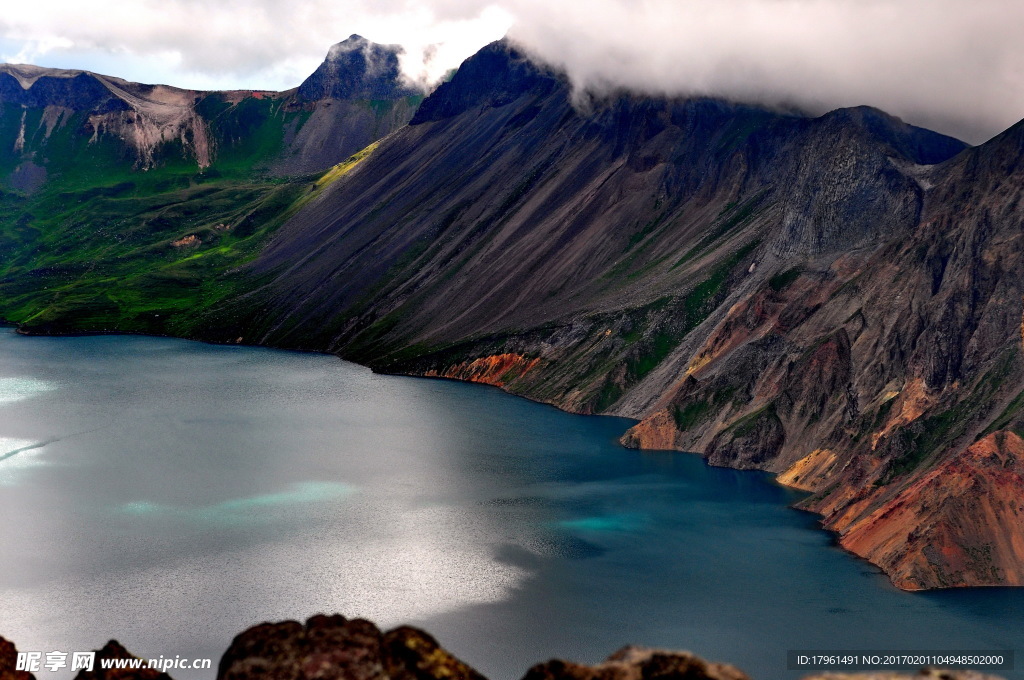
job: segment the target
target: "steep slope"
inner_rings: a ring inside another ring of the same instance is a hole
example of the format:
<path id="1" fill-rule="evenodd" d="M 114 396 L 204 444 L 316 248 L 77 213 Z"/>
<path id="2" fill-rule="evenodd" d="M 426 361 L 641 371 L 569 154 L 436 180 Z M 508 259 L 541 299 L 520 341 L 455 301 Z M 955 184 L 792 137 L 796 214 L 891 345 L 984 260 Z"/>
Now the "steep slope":
<path id="1" fill-rule="evenodd" d="M 285 126 L 284 148 L 272 167 L 278 174 L 298 174 L 321 171 L 337 163 L 408 123 L 423 97 L 423 93 L 406 82 L 399 69 L 400 46 L 375 44 L 357 35 L 353 35 L 344 41 L 332 46 L 325 60 L 317 70 L 299 86 L 286 102 L 285 113 L 301 112 L 302 117 L 289 119 Z"/>
<path id="2" fill-rule="evenodd" d="M 302 316 L 334 318 L 313 342 L 349 347 L 360 329 L 339 317 L 401 257 L 412 260 L 387 272 L 392 285 L 376 296 L 403 305 L 400 338 L 444 343 L 511 327 L 529 327 L 581 312 L 597 312 L 657 301 L 667 292 L 686 289 L 714 263 L 759 240 L 759 259 L 848 248 L 873 239 L 882 228 L 872 217 L 892 215 L 903 230 L 916 223 L 921 187 L 888 159 L 889 146 L 842 111 L 815 121 L 712 100 L 654 101 L 623 97 L 582 116 L 570 105 L 567 86 L 557 75 L 543 72 L 504 45 L 494 45 L 467 62 L 453 80 L 425 101 L 412 124 L 378 150 L 374 163 L 298 217 L 261 257 L 260 273 L 284 267 L 274 290 L 288 316 L 266 332 L 267 340 L 290 342 L 288 324 L 296 323 L 295 335 L 307 337 L 311 328 L 297 324 Z M 802 171 L 822 145 L 848 147 L 852 154 L 833 163 L 834 196 L 815 195 L 816 171 Z M 946 138 L 890 121 L 893 134 L 932 140 L 935 147 L 963 148 Z M 786 227 L 762 235 L 763 227 L 782 219 Z M 865 112 L 864 117 L 889 119 L 879 112 Z M 321 289 L 322 281 L 333 277 L 337 284 Z M 452 309 L 451 300 L 465 300 L 466 306 Z M 848 174 L 857 183 L 841 186 Z"/>
<path id="3" fill-rule="evenodd" d="M 0 140 L 4 153 L 0 154 L 0 176 L 6 188 L 30 194 L 44 185 L 49 175 L 56 172 L 62 174 L 87 173 L 87 163 L 104 168 L 109 165 L 148 168 L 166 158 L 188 158 L 198 168 L 210 166 L 212 141 L 205 123 L 195 110 L 194 103 L 199 93 L 172 87 L 144 85 L 82 71 L 47 69 L 33 66 L 0 64 Z"/>
<path id="4" fill-rule="evenodd" d="M 1009 462 L 1024 389 L 1020 186 L 1020 126 L 976 150 L 863 106 L 813 118 L 709 99 L 653 100 L 621 95 L 574 108 L 566 80 L 505 43 L 495 43 L 472 58 L 422 105 L 410 125 L 385 141 L 371 159 L 288 221 L 248 270 L 253 291 L 204 320 L 204 336 L 334 351 L 380 370 L 480 380 L 578 412 L 625 415 L 642 419 L 625 439 L 632 446 L 700 451 L 716 464 L 775 471 L 783 481 L 813 492 L 803 506 L 820 513 L 845 546 L 884 567 L 903 588 L 1020 583 L 1023 528 L 1010 501 L 985 501 L 996 487 L 1004 500 L 1023 490 L 1013 464 L 995 481 L 970 446 L 980 437 Z M 950 477 L 959 506 L 918 485 L 935 469 Z M 932 521 L 916 537 L 897 533 L 909 517 Z M 965 518 L 980 502 L 999 518 L 971 523 Z M 886 514 L 893 503 L 915 511 Z M 925 511 L 941 500 L 946 511 Z"/>

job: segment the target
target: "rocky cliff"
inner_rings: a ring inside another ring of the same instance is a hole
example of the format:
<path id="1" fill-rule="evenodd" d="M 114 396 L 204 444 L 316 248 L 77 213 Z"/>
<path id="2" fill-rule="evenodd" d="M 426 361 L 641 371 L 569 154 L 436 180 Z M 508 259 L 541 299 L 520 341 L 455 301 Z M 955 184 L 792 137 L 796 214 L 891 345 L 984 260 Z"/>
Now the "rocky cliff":
<path id="1" fill-rule="evenodd" d="M 407 82 L 399 67 L 400 46 L 376 44 L 358 35 L 354 35 L 331 47 L 325 60 L 293 93 L 289 93 L 283 107 L 286 118 L 284 148 L 272 166 L 277 174 L 297 174 L 320 171 L 342 161 L 377 140 L 404 126 L 411 118 L 424 94 L 420 89 Z M 302 114 L 294 118 L 287 117 L 295 113 Z"/>

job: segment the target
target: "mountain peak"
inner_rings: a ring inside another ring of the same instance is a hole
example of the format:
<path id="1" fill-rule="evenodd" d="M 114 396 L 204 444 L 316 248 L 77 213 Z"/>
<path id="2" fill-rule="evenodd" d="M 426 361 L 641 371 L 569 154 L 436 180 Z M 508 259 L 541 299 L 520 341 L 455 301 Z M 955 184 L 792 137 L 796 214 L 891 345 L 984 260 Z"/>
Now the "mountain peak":
<path id="1" fill-rule="evenodd" d="M 894 151 L 920 165 L 931 165 L 945 161 L 967 148 L 967 144 L 958 139 L 907 123 L 898 117 L 871 106 L 862 105 L 833 110 L 820 118 L 824 121 L 833 121 L 843 125 L 853 124 L 891 147 Z"/>
<path id="2" fill-rule="evenodd" d="M 421 105 L 410 124 L 415 124 L 438 120 L 456 115 L 476 106 L 501 107 L 529 91 L 534 91 L 539 94 L 547 94 L 559 87 L 566 86 L 565 77 L 537 63 L 507 39 L 501 39 L 486 46 L 465 61 L 449 81 L 441 84 Z"/>
<path id="3" fill-rule="evenodd" d="M 390 51 L 394 51 L 399 54 L 403 51 L 400 45 L 380 45 L 372 42 L 362 36 L 356 34 L 352 34 L 346 39 L 331 46 L 326 57 L 325 61 L 335 61 L 344 58 L 346 54 L 356 51 L 364 51 L 368 50 L 372 51 L 375 47 Z"/>
<path id="4" fill-rule="evenodd" d="M 399 57 L 404 51 L 400 45 L 387 45 L 375 43 L 357 34 L 352 34 L 349 38 L 333 45 L 319 68 L 299 86 L 298 97 L 308 101 L 324 99 L 378 99 L 393 100 L 420 93 L 406 82 L 400 70 Z"/>

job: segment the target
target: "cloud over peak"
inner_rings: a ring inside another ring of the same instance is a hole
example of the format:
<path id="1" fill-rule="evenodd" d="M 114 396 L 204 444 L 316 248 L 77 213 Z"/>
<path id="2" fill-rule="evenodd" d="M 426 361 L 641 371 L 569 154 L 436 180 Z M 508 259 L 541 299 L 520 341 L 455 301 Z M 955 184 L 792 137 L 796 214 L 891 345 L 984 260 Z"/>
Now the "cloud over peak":
<path id="1" fill-rule="evenodd" d="M 614 87 L 669 94 L 705 94 L 773 104 L 786 103 L 821 112 L 842 106 L 873 105 L 910 121 L 979 143 L 1024 117 L 1024 43 L 1017 36 L 1024 21 L 1024 3 L 988 0 L 967 3 L 956 0 L 651 0 L 635 3 L 618 0 L 591 0 L 585 13 L 563 4 L 521 1 L 536 14 L 513 13 L 517 20 L 509 34 L 547 61 L 566 69 L 577 87 L 598 90 Z"/>
<path id="2" fill-rule="evenodd" d="M 134 79 L 194 87 L 283 89 L 297 85 L 319 65 L 330 45 L 355 32 L 375 42 L 403 44 L 402 68 L 415 82 L 432 82 L 488 42 L 506 34 L 540 58 L 567 71 L 576 87 L 585 90 L 624 88 L 653 94 L 722 96 L 741 100 L 794 104 L 813 111 L 863 104 L 876 106 L 910 121 L 979 143 L 1024 117 L 1024 42 L 1017 37 L 1024 20 L 1024 3 L 1012 0 L 600 0 L 581 3 L 534 0 L 300 0 L 286 5 L 273 0 L 227 0 L 219 4 L 190 0 L 108 0 L 99 6 L 61 0 L 41 0 L 6 9 L 0 20 L 0 49 L 7 60 L 90 69 Z"/>

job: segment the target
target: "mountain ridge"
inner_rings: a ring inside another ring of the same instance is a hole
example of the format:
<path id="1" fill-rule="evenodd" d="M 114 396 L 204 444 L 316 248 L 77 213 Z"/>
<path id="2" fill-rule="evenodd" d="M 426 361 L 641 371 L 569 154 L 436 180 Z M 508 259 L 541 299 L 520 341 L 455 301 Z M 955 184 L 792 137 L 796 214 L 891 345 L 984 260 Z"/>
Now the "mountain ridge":
<path id="1" fill-rule="evenodd" d="M 46 165 L 48 140 L 55 130 L 69 124 L 88 139 L 80 155 L 90 156 L 89 149 L 108 137 L 116 147 L 119 139 L 134 156 L 134 165 L 141 170 L 181 160 L 193 161 L 200 171 L 217 164 L 219 155 L 235 155 L 240 136 L 282 136 L 277 148 L 249 151 L 250 161 L 273 174 L 297 175 L 325 171 L 408 121 L 423 93 L 407 84 L 398 67 L 399 47 L 378 45 L 356 35 L 333 46 L 321 66 L 297 87 L 280 92 L 261 90 L 206 91 L 138 83 L 89 71 L 8 64 L 0 64 L 0 104 L 24 111 L 42 109 L 26 129 L 23 115 L 18 151 L 37 167 Z"/>
<path id="2" fill-rule="evenodd" d="M 997 228 L 976 229 L 959 220 L 966 193 L 980 192 L 970 204 L 992 203 L 987 193 L 1009 191 L 1004 175 L 1014 169 L 1014 133 L 974 148 L 866 107 L 838 110 L 814 118 L 711 99 L 610 98 L 585 111 L 573 107 L 568 82 L 504 42 L 483 49 L 425 102 L 411 124 L 386 140 L 369 160 L 282 227 L 247 271 L 261 283 L 210 321 L 209 331 L 227 322 L 224 334 L 263 344 L 333 351 L 382 371 L 475 379 L 576 412 L 630 416 L 642 421 L 623 438 L 629 446 L 699 451 L 714 464 L 769 470 L 813 493 L 801 506 L 819 513 L 844 546 L 880 565 L 905 589 L 1019 582 L 1018 555 L 997 533 L 1017 525 L 974 524 L 977 560 L 953 559 L 965 540 L 962 531 L 931 534 L 950 543 L 925 557 L 921 541 L 873 543 L 892 531 L 862 532 L 875 513 L 915 492 L 918 476 L 960 455 L 1021 389 L 1020 310 L 1008 317 L 993 302 L 1023 288 L 1007 263 L 1019 259 L 1004 243 L 1016 220 L 1012 199 Z M 947 467 L 964 477 L 949 484 L 971 495 L 981 468 Z M 1012 411 L 993 433 L 1012 431 L 1020 417 Z"/>

